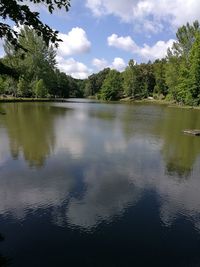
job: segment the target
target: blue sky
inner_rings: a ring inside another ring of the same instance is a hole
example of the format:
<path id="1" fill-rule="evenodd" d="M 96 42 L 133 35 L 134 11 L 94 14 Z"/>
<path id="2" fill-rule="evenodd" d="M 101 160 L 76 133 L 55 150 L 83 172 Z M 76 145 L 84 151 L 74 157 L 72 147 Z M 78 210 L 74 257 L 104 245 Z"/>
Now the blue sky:
<path id="1" fill-rule="evenodd" d="M 60 36 L 63 41 L 59 46 L 57 60 L 59 69 L 76 78 L 85 78 L 93 72 L 97 72 L 106 67 L 110 67 L 122 71 L 126 66 L 129 60 L 133 59 L 139 63 L 164 57 L 168 47 L 170 47 L 175 39 L 175 34 L 178 27 L 188 22 L 192 22 L 200 17 L 200 0 L 100 0 L 71 0 L 71 8 L 68 12 L 57 10 L 51 16 L 43 5 L 36 6 L 34 5 L 29 6 L 35 8 L 40 12 L 40 16 L 43 21 L 53 28 L 59 30 Z M 0 49 L 0 55 L 4 54 Z"/>

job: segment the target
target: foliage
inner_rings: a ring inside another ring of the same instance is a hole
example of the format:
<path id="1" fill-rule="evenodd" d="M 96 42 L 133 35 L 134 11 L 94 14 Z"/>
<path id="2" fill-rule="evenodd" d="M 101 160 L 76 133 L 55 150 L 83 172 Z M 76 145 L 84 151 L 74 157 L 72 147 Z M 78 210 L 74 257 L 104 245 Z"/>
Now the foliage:
<path id="1" fill-rule="evenodd" d="M 193 100 L 193 104 L 195 104 L 199 105 L 200 103 L 200 34 L 199 32 L 196 36 L 196 39 L 192 47 L 190 55 L 190 60 L 189 79 L 189 83 L 188 85 L 190 89 L 191 95 Z"/>
<path id="2" fill-rule="evenodd" d="M 26 26 L 23 27 L 17 39 L 18 45 L 26 49 L 26 53 L 21 49 L 16 50 L 15 46 L 6 38 L 5 47 L 6 56 L 0 60 L 0 67 L 5 66 L 1 70 L 2 76 L 0 76 L 0 94 L 7 94 L 15 96 L 30 97 L 82 97 L 93 96 L 105 100 L 117 100 L 124 97 L 129 97 L 135 99 L 142 99 L 151 96 L 161 99 L 165 98 L 169 100 L 173 100 L 181 104 L 196 105 L 200 104 L 200 24 L 196 21 L 192 24 L 187 24 L 179 28 L 176 35 L 177 39 L 167 53 L 167 57 L 151 62 L 137 64 L 132 58 L 129 62 L 125 70 L 121 73 L 117 71 L 106 68 L 99 72 L 91 75 L 85 80 L 75 79 L 58 70 L 56 66 L 56 52 L 52 45 L 48 46 L 42 36 L 38 36 L 38 31 Z M 15 77 L 6 76 L 9 71 Z"/>
<path id="3" fill-rule="evenodd" d="M 42 36 L 43 39 L 47 46 L 51 43 L 55 44 L 56 48 L 58 46 L 58 42 L 63 41 L 58 38 L 58 31 L 53 30 L 46 24 L 41 21 L 39 17 L 39 13 L 31 10 L 30 3 L 35 5 L 39 4 L 43 4 L 47 9 L 52 14 L 55 8 L 61 9 L 63 8 L 68 11 L 70 4 L 70 0 L 0 0 L 0 17 L 4 20 L 8 19 L 15 24 L 11 25 L 4 23 L 0 20 L 0 39 L 4 38 L 10 42 L 15 49 L 19 49 L 20 48 L 27 52 L 27 48 L 20 44 L 19 39 L 20 34 L 15 30 L 14 25 L 18 27 L 21 26 L 26 26 L 30 27 L 34 29 L 38 36 Z M 0 74 L 4 74 L 17 76 L 16 75 L 15 71 L 11 69 L 4 65 L 4 63 L 0 63 Z"/>
<path id="4" fill-rule="evenodd" d="M 156 60 L 153 65 L 154 71 L 155 80 L 154 93 L 158 94 L 159 95 L 163 94 L 162 95 L 166 96 L 168 92 L 168 87 L 166 83 L 165 70 L 166 72 L 166 60 L 164 59 L 161 60 Z"/>
<path id="5" fill-rule="evenodd" d="M 198 80 L 200 77 L 198 71 L 200 67 L 200 63 L 198 59 L 198 51 L 199 47 L 198 44 L 199 42 L 197 36 L 199 36 L 200 30 L 200 26 L 197 20 L 191 25 L 188 23 L 178 29 L 176 36 L 177 36 L 177 41 L 173 44 L 172 48 L 168 50 L 165 79 L 166 79 L 166 83 L 169 89 L 169 96 L 176 101 L 182 104 L 194 105 L 199 103 L 198 96 Z"/>
<path id="6" fill-rule="evenodd" d="M 43 80 L 41 79 L 37 81 L 36 81 L 34 85 L 34 92 L 36 97 L 43 98 L 47 97 L 48 93 L 48 91 L 45 85 Z"/>
<path id="7" fill-rule="evenodd" d="M 106 68 L 104 69 L 98 73 L 97 74 L 93 74 L 89 76 L 85 85 L 85 96 L 90 96 L 98 94 L 101 89 L 101 88 L 106 77 L 110 71 L 110 68 Z"/>
<path id="8" fill-rule="evenodd" d="M 31 11 L 30 6 L 27 2 L 27 0 L 1 0 L 0 5 L 0 16 L 3 20 L 10 19 L 16 26 L 25 25 L 34 28 L 39 37 L 42 35 L 43 39 L 47 45 L 51 42 L 52 43 L 56 43 L 61 40 L 58 38 L 58 32 L 53 30 L 47 25 L 42 22 L 39 17 L 39 13 L 37 12 Z M 20 48 L 24 47 L 18 42 L 19 33 L 11 26 L 5 23 L 0 22 L 0 38 L 5 38 L 16 48 Z M 41 3 L 47 8 L 50 13 L 53 13 L 54 9 L 56 8 L 60 9 L 64 7 L 67 12 L 70 5 L 69 0 L 29 0 L 29 2 L 35 5 Z"/>
<path id="9" fill-rule="evenodd" d="M 19 44 L 27 49 L 27 51 L 24 55 L 24 51 L 20 49 L 16 50 L 14 46 L 7 40 L 5 42 L 4 49 L 6 54 L 4 58 L 1 60 L 8 69 L 14 70 L 18 75 L 15 79 L 10 76 L 3 76 L 5 81 L 3 83 L 3 91 L 1 88 L 1 92 L 15 96 L 28 97 L 45 97 L 49 96 L 54 97 L 67 97 L 70 95 L 70 91 L 74 91 L 72 94 L 80 96 L 81 95 L 80 91 L 77 87 L 77 83 L 74 79 L 59 71 L 56 67 L 56 52 L 53 46 L 47 46 L 42 37 L 37 35 L 36 31 L 26 26 L 21 29 L 18 41 Z M 40 85 L 42 80 L 42 86 Z"/>
<path id="10" fill-rule="evenodd" d="M 28 97 L 29 95 L 29 85 L 27 81 L 22 77 L 24 76 L 20 76 L 19 79 L 17 86 L 18 91 L 17 89 L 17 91 L 19 96 L 24 96 Z"/>
<path id="11" fill-rule="evenodd" d="M 85 84 L 84 92 L 85 96 L 98 94 L 98 97 L 105 100 L 115 100 L 124 97 L 129 97 L 135 99 L 140 99 L 152 96 L 161 99 L 165 98 L 169 100 L 174 100 L 180 104 L 195 105 L 200 105 L 200 26 L 198 21 L 196 21 L 192 24 L 188 23 L 179 28 L 176 35 L 177 39 L 173 44 L 173 46 L 168 50 L 166 58 L 154 60 L 155 62 L 151 62 L 138 64 L 132 59 L 130 60 L 128 65 L 124 71 L 120 74 L 112 70 L 107 73 L 104 70 L 96 74 L 89 76 Z M 103 73 L 107 75 L 102 76 Z"/>
<path id="12" fill-rule="evenodd" d="M 110 70 L 104 81 L 99 94 L 99 97 L 104 100 L 115 100 L 119 99 L 122 93 L 122 80 L 121 75 L 118 71 L 114 70 Z"/>
<path id="13" fill-rule="evenodd" d="M 128 65 L 124 72 L 123 73 L 123 85 L 124 93 L 127 97 L 128 96 L 134 97 L 136 95 L 138 86 L 139 86 L 137 76 L 137 67 L 134 62 L 133 60 L 130 60 Z"/>

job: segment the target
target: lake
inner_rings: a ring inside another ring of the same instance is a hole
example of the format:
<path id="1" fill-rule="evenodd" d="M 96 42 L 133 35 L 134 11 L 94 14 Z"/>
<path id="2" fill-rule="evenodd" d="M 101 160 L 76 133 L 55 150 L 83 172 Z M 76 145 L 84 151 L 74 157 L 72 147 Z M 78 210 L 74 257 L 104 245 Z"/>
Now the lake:
<path id="1" fill-rule="evenodd" d="M 164 105 L 142 104 L 104 104 L 88 102 L 78 103 L 72 101 L 68 103 L 0 103 L 0 110 L 7 114 L 0 116 L 0 266 L 28 267 L 83 266 L 123 266 L 200 266 L 200 137 L 184 135 L 182 129 L 200 129 L 200 111 L 189 109 L 171 108 Z"/>

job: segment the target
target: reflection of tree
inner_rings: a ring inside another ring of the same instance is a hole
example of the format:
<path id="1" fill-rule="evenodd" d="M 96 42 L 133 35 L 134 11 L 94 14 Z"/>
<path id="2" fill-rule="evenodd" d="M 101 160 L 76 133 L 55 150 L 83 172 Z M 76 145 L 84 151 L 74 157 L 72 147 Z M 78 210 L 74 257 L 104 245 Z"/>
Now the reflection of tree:
<path id="1" fill-rule="evenodd" d="M 89 110 L 88 113 L 90 117 L 104 120 L 104 121 L 108 120 L 109 121 L 114 121 L 115 117 L 116 114 L 112 111 L 98 110 Z"/>
<path id="2" fill-rule="evenodd" d="M 114 142 L 115 147 L 119 146 L 120 142 L 118 142 L 119 135 L 123 134 L 123 144 L 129 146 L 130 142 L 139 139 L 147 140 L 148 142 L 157 141 L 162 144 L 162 152 L 166 165 L 166 172 L 170 175 L 176 175 L 179 177 L 185 177 L 189 175 L 197 158 L 200 153 L 200 144 L 199 137 L 187 136 L 182 133 L 183 130 L 188 128 L 192 129 L 196 129 L 200 128 L 200 119 L 198 110 L 193 110 L 173 108 L 168 108 L 164 105 L 144 104 L 139 104 L 135 103 L 131 105 L 113 105 L 111 109 L 109 104 L 102 109 L 100 108 L 89 113 L 92 116 L 105 121 L 109 121 L 109 127 L 113 128 L 113 132 L 117 133 L 116 140 L 114 134 L 111 141 L 109 139 L 109 147 Z"/>
<path id="3" fill-rule="evenodd" d="M 142 137 L 142 138 L 146 138 L 147 135 L 149 135 L 149 132 L 152 132 L 153 127 L 156 122 L 157 122 L 158 116 L 157 116 L 160 111 L 160 107 L 158 106 L 147 104 L 140 104 L 134 103 L 134 104 L 127 105 L 125 110 L 124 108 L 124 112 L 121 115 L 121 120 L 123 132 L 127 140 L 131 139 L 133 136 L 138 135 Z"/>
<path id="4" fill-rule="evenodd" d="M 157 127 L 157 131 L 161 134 L 161 138 L 163 139 L 163 146 L 162 151 L 164 158 L 166 162 L 166 169 L 168 174 L 172 174 L 176 173 L 179 177 L 188 176 L 190 173 L 197 158 L 200 153 L 200 143 L 198 138 L 191 136 L 187 136 L 182 133 L 183 130 L 189 128 L 191 129 L 200 128 L 200 119 L 198 111 L 194 110 L 186 110 L 182 109 L 168 108 L 164 115 L 165 115 L 159 123 Z"/>
<path id="5" fill-rule="evenodd" d="M 0 267 L 5 267 L 9 265 L 10 261 L 10 259 L 4 256 L 3 257 L 0 253 Z M 3 241 L 4 241 L 4 237 L 0 234 L 0 242 Z"/>
<path id="6" fill-rule="evenodd" d="M 5 115 L 6 113 L 4 109 L 0 106 L 0 115 Z"/>
<path id="7" fill-rule="evenodd" d="M 55 116 L 65 113 L 66 109 L 52 106 L 48 104 L 26 103 L 10 104 L 8 110 L 7 108 L 7 113 L 5 123 L 10 141 L 10 145 L 11 153 L 14 158 L 17 158 L 21 150 L 22 151 L 25 159 L 29 162 L 31 166 L 42 166 L 44 163 L 46 157 L 50 154 L 52 150 L 54 145 L 54 141 L 53 122 Z"/>

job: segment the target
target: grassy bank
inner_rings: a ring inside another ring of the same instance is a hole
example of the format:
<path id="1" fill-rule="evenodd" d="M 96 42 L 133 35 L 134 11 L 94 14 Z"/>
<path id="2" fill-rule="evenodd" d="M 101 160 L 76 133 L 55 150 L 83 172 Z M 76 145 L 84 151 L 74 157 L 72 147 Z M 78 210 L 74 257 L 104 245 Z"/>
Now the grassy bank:
<path id="1" fill-rule="evenodd" d="M 174 101 L 170 101 L 163 99 L 164 100 L 152 99 L 145 98 L 147 99 L 136 100 L 128 98 L 127 98 L 120 99 L 120 102 L 123 103 L 150 103 L 162 105 L 166 105 L 171 108 L 175 108 L 190 109 L 198 109 L 199 111 L 200 107 L 200 106 L 190 106 L 177 103 Z"/>
<path id="2" fill-rule="evenodd" d="M 140 103 L 149 103 L 162 105 L 166 105 L 171 108 L 194 109 L 196 109 L 200 110 L 200 106 L 193 106 L 181 105 L 173 101 L 162 100 L 154 99 L 150 99 L 146 98 L 146 99 L 137 100 L 129 98 L 124 98 L 117 101 L 104 101 L 100 100 L 97 102 L 102 103 L 125 103 L 129 104 Z M 68 102 L 68 100 L 67 99 L 59 98 L 32 98 L 4 97 L 0 97 L 0 103 L 2 102 L 6 103 L 7 102 Z M 93 99 L 94 100 L 96 98 L 87 98 L 91 100 Z"/>
<path id="3" fill-rule="evenodd" d="M 60 98 L 29 98 L 7 97 L 0 97 L 0 102 L 5 102 L 3 103 L 10 102 L 65 102 L 65 100 Z"/>

